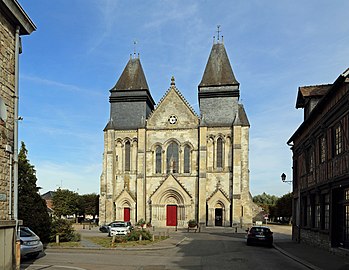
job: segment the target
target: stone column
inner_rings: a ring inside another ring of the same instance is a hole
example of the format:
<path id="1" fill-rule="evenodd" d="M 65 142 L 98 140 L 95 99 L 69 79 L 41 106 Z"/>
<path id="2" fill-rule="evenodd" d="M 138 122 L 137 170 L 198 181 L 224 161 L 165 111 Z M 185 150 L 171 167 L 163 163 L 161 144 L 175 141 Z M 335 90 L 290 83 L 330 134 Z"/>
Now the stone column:
<path id="1" fill-rule="evenodd" d="M 146 220 L 146 164 L 146 132 L 145 128 L 142 128 L 138 129 L 138 144 L 137 167 L 137 173 L 136 194 L 137 220 L 142 219 Z M 151 166 L 151 164 L 148 165 Z"/>
<path id="2" fill-rule="evenodd" d="M 206 186 L 207 178 L 206 180 L 207 152 L 207 127 L 200 127 L 199 130 L 199 171 L 198 192 L 198 219 L 199 223 L 204 224 L 206 224 Z"/>

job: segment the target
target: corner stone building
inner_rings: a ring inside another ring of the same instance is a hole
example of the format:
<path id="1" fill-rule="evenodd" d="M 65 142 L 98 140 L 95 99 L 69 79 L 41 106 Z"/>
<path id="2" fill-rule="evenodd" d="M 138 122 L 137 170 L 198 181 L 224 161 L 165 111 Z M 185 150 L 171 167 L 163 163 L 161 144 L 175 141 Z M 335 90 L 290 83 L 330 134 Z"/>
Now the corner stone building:
<path id="1" fill-rule="evenodd" d="M 100 223 L 106 223 L 116 220 L 123 220 L 135 223 L 141 219 L 158 227 L 171 226 L 186 227 L 188 220 L 194 219 L 204 226 L 229 226 L 242 223 L 251 223 L 256 207 L 252 201 L 249 189 L 249 124 L 244 108 L 239 102 L 239 84 L 234 75 L 223 43 L 214 43 L 202 79 L 198 87 L 198 93 L 200 116 L 198 116 L 176 87 L 173 76 L 170 87 L 156 106 L 149 89 L 139 58 L 131 57 L 115 86 L 110 91 L 110 120 L 104 130 L 103 170 L 100 185 Z"/>
<path id="2" fill-rule="evenodd" d="M 18 87 L 18 64 L 16 61 L 21 51 L 20 40 L 20 36 L 24 35 L 28 35 L 35 31 L 36 27 L 16 0 L 0 0 L 0 143 L 0 239 L 0 270 L 7 270 L 14 269 L 15 265 L 15 252 L 14 245 L 16 237 L 16 223 L 14 211 L 14 187 L 13 183 L 14 167 L 14 144 L 15 138 L 14 133 L 16 93 L 15 89 Z"/>

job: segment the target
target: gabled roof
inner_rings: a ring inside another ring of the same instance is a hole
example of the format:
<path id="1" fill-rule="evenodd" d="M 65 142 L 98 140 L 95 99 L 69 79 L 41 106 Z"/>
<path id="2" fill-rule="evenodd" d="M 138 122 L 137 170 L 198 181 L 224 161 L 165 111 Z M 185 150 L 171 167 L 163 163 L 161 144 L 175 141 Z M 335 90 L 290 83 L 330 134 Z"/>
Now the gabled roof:
<path id="1" fill-rule="evenodd" d="M 139 58 L 133 58 L 131 57 L 116 84 L 110 91 L 127 90 L 149 90 L 149 89 L 143 69 Z"/>
<path id="2" fill-rule="evenodd" d="M 214 86 L 224 86 L 239 85 L 239 83 L 236 79 L 232 70 L 229 59 L 227 54 L 223 43 L 217 43 L 213 45 L 202 79 L 199 85 L 199 90 L 201 87 Z"/>
<path id="3" fill-rule="evenodd" d="M 312 121 L 314 117 L 318 114 L 332 97 L 335 94 L 336 90 L 340 88 L 344 83 L 348 84 L 349 82 L 349 68 L 347 68 L 344 72 L 340 74 L 333 84 L 331 84 L 325 95 L 324 95 L 315 107 L 311 112 L 307 119 L 304 121 L 302 123 L 287 142 L 287 144 L 291 144 L 298 135 L 306 128 L 308 123 Z"/>
<path id="4" fill-rule="evenodd" d="M 46 200 L 52 200 L 56 192 L 52 191 L 49 191 L 47 192 L 42 195 L 41 194 L 41 198 L 45 199 Z"/>
<path id="5" fill-rule="evenodd" d="M 316 97 L 316 98 L 320 98 L 326 94 L 332 85 L 333 84 L 323 84 L 325 85 L 321 85 L 305 86 L 299 87 L 298 92 L 296 104 L 296 108 L 302 108 L 305 106 L 306 100 L 306 99 Z"/>

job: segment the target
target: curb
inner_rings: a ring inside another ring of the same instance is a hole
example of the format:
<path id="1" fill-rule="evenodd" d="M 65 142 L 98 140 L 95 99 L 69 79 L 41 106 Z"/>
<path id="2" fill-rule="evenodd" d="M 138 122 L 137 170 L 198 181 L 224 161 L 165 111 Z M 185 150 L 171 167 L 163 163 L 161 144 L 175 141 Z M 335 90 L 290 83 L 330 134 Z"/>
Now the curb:
<path id="1" fill-rule="evenodd" d="M 132 247 L 124 247 L 126 248 L 120 247 L 111 248 L 97 247 L 46 247 L 46 249 L 53 249 L 62 250 L 66 249 L 81 250 L 119 250 L 130 251 L 135 250 L 133 251 L 148 250 L 156 250 L 169 249 L 174 248 L 180 245 L 189 238 L 185 237 L 184 238 L 177 242 L 178 243 L 169 244 L 162 246 L 156 246 Z"/>
<path id="2" fill-rule="evenodd" d="M 303 265 L 308 268 L 314 270 L 323 270 L 323 269 L 316 266 L 293 255 L 287 252 L 281 248 L 276 244 L 274 243 L 273 245 L 276 250 L 277 250 L 284 255 Z"/>

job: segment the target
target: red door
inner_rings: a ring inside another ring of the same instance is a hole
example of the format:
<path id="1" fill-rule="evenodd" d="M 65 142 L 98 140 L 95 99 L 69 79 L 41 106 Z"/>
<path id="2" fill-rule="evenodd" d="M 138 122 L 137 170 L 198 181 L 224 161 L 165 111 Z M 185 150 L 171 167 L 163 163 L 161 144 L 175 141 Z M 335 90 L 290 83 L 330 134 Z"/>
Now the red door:
<path id="1" fill-rule="evenodd" d="M 166 220 L 166 225 L 169 226 L 177 226 L 177 206 L 175 205 L 167 205 Z"/>
<path id="2" fill-rule="evenodd" d="M 130 208 L 124 208 L 124 221 L 130 221 Z"/>

